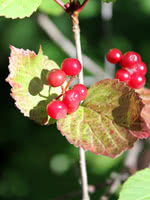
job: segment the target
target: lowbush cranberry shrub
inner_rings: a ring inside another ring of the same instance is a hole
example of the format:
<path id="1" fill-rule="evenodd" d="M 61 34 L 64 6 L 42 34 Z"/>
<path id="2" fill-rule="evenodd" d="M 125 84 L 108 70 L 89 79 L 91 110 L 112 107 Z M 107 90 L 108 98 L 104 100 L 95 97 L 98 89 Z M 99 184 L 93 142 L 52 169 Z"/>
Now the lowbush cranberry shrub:
<path id="1" fill-rule="evenodd" d="M 97 154 L 102 154 L 113 158 L 117 156 L 122 152 L 132 147 L 137 138 L 145 138 L 150 136 L 150 130 L 144 116 L 141 119 L 141 113 L 144 107 L 144 105 L 138 93 L 124 82 L 114 79 L 108 79 L 98 82 L 89 88 L 87 93 L 85 86 L 80 84 L 75 85 L 72 89 L 69 89 L 71 81 L 77 76 L 70 76 L 70 80 L 62 85 L 57 87 L 53 87 L 46 83 L 48 82 L 43 80 L 41 74 L 46 70 L 48 75 L 53 69 L 57 69 L 61 70 L 55 62 L 50 60 L 43 53 L 41 48 L 38 54 L 32 51 L 20 49 L 11 46 L 11 51 L 9 67 L 10 74 L 7 79 L 12 87 L 11 94 L 15 100 L 18 107 L 24 115 L 42 125 L 49 125 L 52 123 L 56 122 L 59 130 L 67 139 L 70 143 L 76 146 L 82 146 L 85 150 L 89 150 Z M 111 144 L 116 141 L 117 146 Z M 23 57 L 24 63 L 20 63 Z M 113 139 L 110 137 L 113 131 Z M 22 74 L 25 77 L 22 81 Z M 80 103 L 84 98 L 84 102 Z M 44 122 L 46 118 L 48 122 Z M 57 120 L 57 122 L 52 120 L 51 119 Z M 85 137 L 81 138 L 83 134 Z M 21 94 L 27 94 L 24 96 Z M 26 106 L 28 101 L 28 107 Z"/>
<path id="2" fill-rule="evenodd" d="M 82 73 L 82 69 L 80 61 L 74 58 L 68 58 L 63 61 L 60 67 L 53 61 L 43 54 L 42 47 L 37 54 L 29 50 L 20 49 L 10 46 L 11 52 L 9 63 L 9 74 L 6 80 L 11 86 L 11 95 L 15 101 L 16 106 L 23 114 L 41 125 L 49 125 L 56 123 L 58 129 L 64 137 L 72 144 L 77 147 L 82 147 L 80 149 L 83 155 L 83 149 L 88 150 L 98 155 L 104 155 L 113 158 L 117 157 L 123 152 L 133 147 L 137 140 L 150 137 L 150 122 L 147 116 L 149 116 L 148 110 L 149 106 L 149 101 L 147 101 L 147 95 L 150 91 L 143 88 L 145 84 L 145 75 L 148 69 L 138 53 L 131 51 L 122 55 L 121 51 L 115 48 L 110 50 L 107 55 L 108 61 L 114 64 L 119 63 L 122 68 L 116 74 L 116 79 L 106 79 L 98 82 L 89 88 L 88 91 L 84 85 L 80 83 L 69 89 L 72 80 Z M 13 0 L 8 2 L 4 1 L 0 5 L 0 16 L 4 16 L 8 18 L 21 18 L 28 17 L 41 5 L 41 0 L 32 1 L 26 0 L 21 0 L 24 6 L 20 6 L 16 0 Z M 76 43 L 80 43 L 76 36 L 79 35 L 79 21 L 78 16 L 89 0 L 84 0 L 81 4 L 79 0 L 71 0 L 65 4 L 60 0 L 54 0 L 60 6 L 68 13 L 72 20 L 73 28 Z M 86 177 L 81 175 L 83 188 L 87 189 L 83 193 L 83 200 L 89 200 L 88 193 L 88 187 Z M 79 157 L 82 158 L 81 167 L 83 173 L 86 174 L 84 155 Z M 76 45 L 77 55 L 82 53 L 79 48 L 80 45 Z M 129 192 L 124 198 L 127 200 L 132 197 Z M 70 76 L 70 80 L 66 84 L 66 76 Z M 116 0 L 104 0 L 104 2 L 113 2 Z M 125 199 L 120 196 L 120 200 Z"/>

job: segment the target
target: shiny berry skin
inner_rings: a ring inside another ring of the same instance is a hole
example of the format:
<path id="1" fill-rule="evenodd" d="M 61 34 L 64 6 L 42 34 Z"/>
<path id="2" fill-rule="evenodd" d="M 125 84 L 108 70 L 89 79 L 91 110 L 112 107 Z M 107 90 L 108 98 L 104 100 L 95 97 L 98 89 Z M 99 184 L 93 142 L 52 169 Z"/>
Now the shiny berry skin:
<path id="1" fill-rule="evenodd" d="M 131 88 L 138 89 L 144 87 L 146 81 L 145 76 L 140 73 L 136 72 L 135 72 L 131 75 L 131 79 L 128 83 L 128 84 Z"/>
<path id="2" fill-rule="evenodd" d="M 66 3 L 65 7 L 67 8 L 65 9 L 69 9 L 70 7 L 70 3 Z"/>
<path id="3" fill-rule="evenodd" d="M 61 101 L 57 101 L 55 100 L 51 102 L 47 105 L 47 114 L 53 119 L 57 120 L 62 118 L 65 117 L 66 113 L 67 115 L 67 106 Z"/>
<path id="4" fill-rule="evenodd" d="M 84 100 L 86 98 L 87 94 L 87 88 L 82 84 L 77 84 L 71 89 L 73 89 L 77 91 L 78 91 L 78 92 L 80 96 L 80 101 Z"/>
<path id="5" fill-rule="evenodd" d="M 74 112 L 78 109 L 80 104 L 76 104 L 76 105 L 73 106 L 75 107 L 71 107 L 67 108 L 67 113 L 70 114 Z"/>
<path id="6" fill-rule="evenodd" d="M 121 60 L 120 61 L 120 65 L 124 68 L 129 68 L 130 69 L 135 67 L 133 66 L 139 62 L 141 62 L 141 58 L 139 54 L 135 52 L 130 51 L 128 52 L 127 52 L 123 55 Z"/>
<path id="7" fill-rule="evenodd" d="M 131 77 L 130 73 L 125 69 L 121 69 L 117 71 L 116 74 L 115 78 L 120 80 L 121 81 L 128 83 L 130 81 Z"/>
<path id="8" fill-rule="evenodd" d="M 66 75 L 65 72 L 59 69 L 55 69 L 51 70 L 48 74 L 48 85 L 53 86 L 51 87 L 56 87 L 60 86 L 64 83 L 66 79 Z"/>
<path id="9" fill-rule="evenodd" d="M 61 67 L 62 71 L 63 71 L 67 74 L 65 75 L 71 76 L 75 76 L 79 74 L 81 70 L 82 67 L 80 61 L 78 59 L 72 58 L 68 58 L 66 59 L 62 62 Z"/>
<path id="10" fill-rule="evenodd" d="M 147 73 L 147 67 L 145 63 L 144 62 L 140 62 L 135 65 L 135 70 L 140 73 L 144 75 Z"/>
<path id="11" fill-rule="evenodd" d="M 115 48 L 113 49 L 112 49 L 107 53 L 106 57 L 109 62 L 113 64 L 118 64 L 116 63 L 120 62 L 121 58 L 122 58 L 122 54 L 120 50 Z"/>
<path id="12" fill-rule="evenodd" d="M 72 89 L 70 90 L 69 90 L 65 93 L 63 98 L 63 102 L 67 107 L 68 110 L 76 108 L 79 104 L 80 102 L 80 94 L 78 93 L 79 92 L 73 89 Z"/>

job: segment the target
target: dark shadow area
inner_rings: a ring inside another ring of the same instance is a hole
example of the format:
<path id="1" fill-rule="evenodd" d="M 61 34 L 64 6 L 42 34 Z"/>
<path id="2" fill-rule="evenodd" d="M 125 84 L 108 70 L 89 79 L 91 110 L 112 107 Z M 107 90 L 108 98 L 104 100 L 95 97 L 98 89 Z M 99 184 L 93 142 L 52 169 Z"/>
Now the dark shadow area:
<path id="1" fill-rule="evenodd" d="M 48 85 L 47 77 L 49 72 L 47 69 L 43 69 L 41 73 L 41 80 L 43 84 Z"/>
<path id="2" fill-rule="evenodd" d="M 37 105 L 32 109 L 30 111 L 29 115 L 30 119 L 31 119 L 38 123 L 42 125 L 48 124 L 52 124 L 56 122 L 55 120 L 49 118 L 46 111 L 46 108 L 49 103 L 58 96 L 56 93 L 53 93 L 51 96 L 50 93 L 51 87 L 47 85 L 47 75 L 49 71 L 45 69 L 44 68 L 41 72 L 40 78 L 38 77 L 34 77 L 30 82 L 28 88 L 29 93 L 33 96 L 38 96 L 44 99 L 40 101 L 39 101 Z M 45 85 L 50 88 L 47 91 L 47 95 L 45 96 L 41 94 L 43 89 L 44 89 L 44 85 Z"/>
<path id="3" fill-rule="evenodd" d="M 142 105 L 135 93 L 132 92 L 134 91 L 130 91 L 124 95 L 122 95 L 119 99 L 119 107 L 115 108 L 112 112 L 113 117 L 116 124 L 118 125 L 126 128 L 133 131 L 140 131 L 141 129 L 141 122 L 140 111 L 143 106 Z"/>
<path id="4" fill-rule="evenodd" d="M 57 94 L 54 94 L 50 96 L 45 100 L 40 101 L 32 110 L 31 109 L 29 114 L 31 119 L 40 124 L 43 125 L 48 123 L 48 116 L 46 110 L 47 105 L 55 98 L 57 97 Z M 49 123 L 50 124 L 55 123 L 55 120 L 51 120 L 50 118 Z"/>
<path id="5" fill-rule="evenodd" d="M 34 96 L 38 95 L 42 90 L 43 88 L 43 84 L 41 80 L 42 79 L 37 78 L 39 77 L 35 77 L 30 81 L 29 85 L 28 90 L 31 95 Z"/>

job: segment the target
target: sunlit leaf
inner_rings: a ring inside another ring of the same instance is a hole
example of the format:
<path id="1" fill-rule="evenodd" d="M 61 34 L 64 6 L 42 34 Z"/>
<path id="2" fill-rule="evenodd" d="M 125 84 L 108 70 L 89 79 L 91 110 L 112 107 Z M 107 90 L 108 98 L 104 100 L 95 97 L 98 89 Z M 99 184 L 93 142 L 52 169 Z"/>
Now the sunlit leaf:
<path id="1" fill-rule="evenodd" d="M 0 0 L 0 16 L 4 16 L 8 18 L 21 18 L 28 17 L 34 12 L 35 12 L 41 3 L 42 0 L 30 0 L 32 1 L 24 0 Z"/>
<path id="2" fill-rule="evenodd" d="M 47 74 L 49 70 L 56 68 L 58 68 L 57 64 L 51 60 L 49 60 L 47 56 L 44 56 L 42 50 L 40 49 L 38 54 L 36 56 L 35 52 L 28 50 L 19 49 L 11 46 L 11 55 L 9 61 L 10 61 L 9 65 L 9 69 L 10 73 L 7 79 L 6 79 L 12 87 L 11 91 L 11 95 L 14 99 L 16 105 L 24 115 L 25 116 L 29 117 L 33 120 L 43 125 L 47 122 L 48 116 L 46 112 L 46 107 L 49 102 L 55 97 L 62 92 L 60 87 L 54 88 L 48 86 L 46 80 Z M 53 122 L 53 120 L 50 120 L 49 123 Z"/>
<path id="3" fill-rule="evenodd" d="M 150 198 L 150 191 L 149 187 L 150 183 L 150 169 L 145 169 L 143 170 L 138 172 L 134 175 L 129 178 L 128 179 L 124 184 L 120 194 L 119 200 L 149 200 Z"/>

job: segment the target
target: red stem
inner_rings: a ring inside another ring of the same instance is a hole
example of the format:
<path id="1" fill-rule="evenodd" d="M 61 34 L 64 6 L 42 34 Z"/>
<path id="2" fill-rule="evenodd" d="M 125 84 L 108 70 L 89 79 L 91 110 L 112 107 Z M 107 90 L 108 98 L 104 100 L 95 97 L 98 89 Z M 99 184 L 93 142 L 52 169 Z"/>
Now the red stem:
<path id="1" fill-rule="evenodd" d="M 57 100 L 58 100 L 62 95 L 63 97 L 63 93 L 61 94 L 54 99 Z"/>
<path id="2" fill-rule="evenodd" d="M 64 4 L 61 0 L 54 0 L 55 2 L 65 10 L 66 10 L 66 8 Z"/>
<path id="3" fill-rule="evenodd" d="M 65 93 L 68 87 L 69 87 L 75 76 L 72 76 L 66 86 L 64 90 L 64 94 Z"/>
<path id="4" fill-rule="evenodd" d="M 89 0 L 84 0 L 84 1 L 80 7 L 80 8 L 75 11 L 79 13 L 80 13 L 86 5 L 87 4 Z"/>
<path id="5" fill-rule="evenodd" d="M 80 13 L 86 5 L 87 4 L 89 0 L 84 0 L 84 1 L 81 6 L 77 9 L 71 12 L 74 13 L 72 12 L 79 13 Z M 54 0 L 56 3 L 66 11 L 67 11 L 67 9 L 64 3 L 60 0 Z M 70 5 L 74 3 L 74 0 L 70 0 Z"/>
<path id="6" fill-rule="evenodd" d="M 64 95 L 68 87 L 69 87 L 75 76 L 72 76 L 66 86 L 65 89 L 62 87 L 62 93 L 54 99 L 58 100 L 61 96 L 63 96 Z"/>

